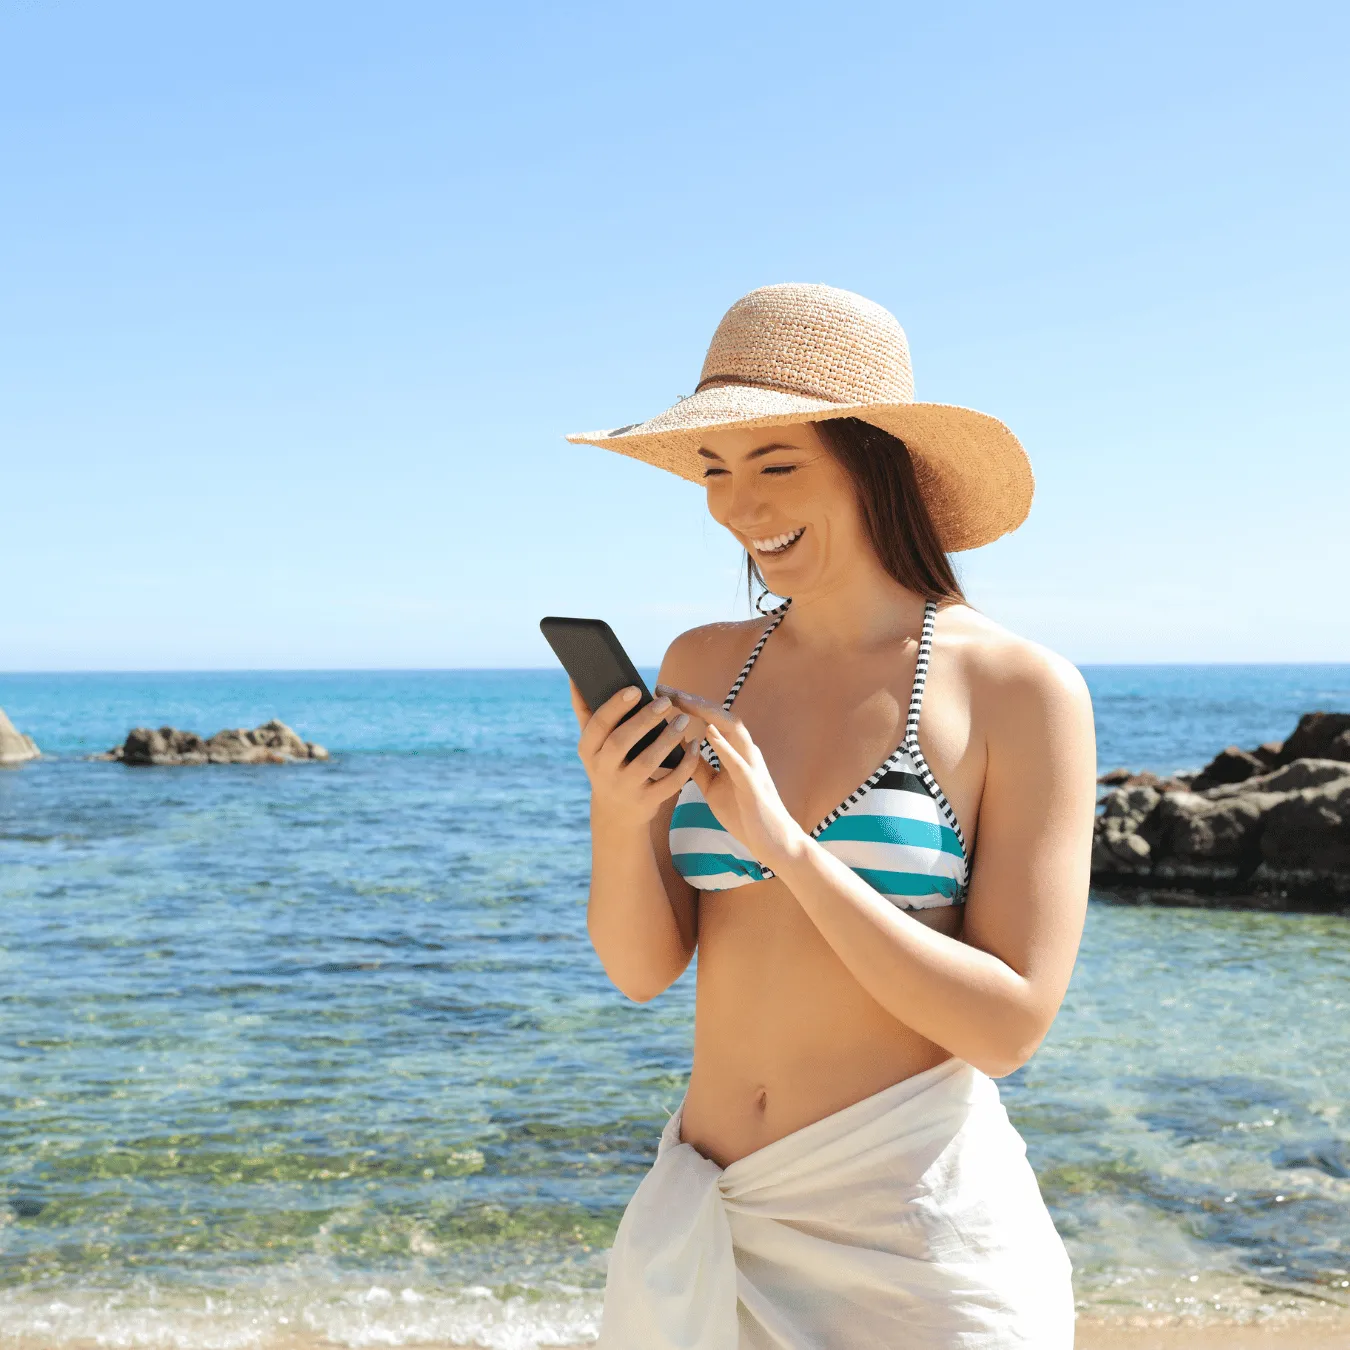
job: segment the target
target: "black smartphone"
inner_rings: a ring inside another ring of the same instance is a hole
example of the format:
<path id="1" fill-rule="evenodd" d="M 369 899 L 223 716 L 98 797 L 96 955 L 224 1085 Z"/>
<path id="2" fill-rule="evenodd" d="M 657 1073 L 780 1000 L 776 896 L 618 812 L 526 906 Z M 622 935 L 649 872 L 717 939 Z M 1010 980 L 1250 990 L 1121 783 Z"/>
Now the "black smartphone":
<path id="1" fill-rule="evenodd" d="M 594 711 L 625 687 L 636 686 L 641 693 L 637 705 L 620 720 L 619 726 L 652 701 L 652 695 L 614 633 L 605 620 L 549 616 L 540 621 L 541 631 L 590 708 Z M 639 740 L 625 758 L 625 764 L 655 742 L 668 725 L 664 720 Z M 684 758 L 684 746 L 676 746 L 662 762 L 662 768 L 672 769 Z"/>

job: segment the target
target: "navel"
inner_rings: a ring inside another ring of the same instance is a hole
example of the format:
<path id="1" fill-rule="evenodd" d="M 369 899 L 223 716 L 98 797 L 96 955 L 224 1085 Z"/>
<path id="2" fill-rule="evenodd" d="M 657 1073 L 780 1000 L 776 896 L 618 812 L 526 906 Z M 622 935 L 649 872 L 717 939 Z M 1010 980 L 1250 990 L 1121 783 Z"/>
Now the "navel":
<path id="1" fill-rule="evenodd" d="M 767 1087 L 761 1086 L 755 1090 L 753 1099 L 755 1107 L 762 1115 L 767 1110 L 768 1096 Z"/>

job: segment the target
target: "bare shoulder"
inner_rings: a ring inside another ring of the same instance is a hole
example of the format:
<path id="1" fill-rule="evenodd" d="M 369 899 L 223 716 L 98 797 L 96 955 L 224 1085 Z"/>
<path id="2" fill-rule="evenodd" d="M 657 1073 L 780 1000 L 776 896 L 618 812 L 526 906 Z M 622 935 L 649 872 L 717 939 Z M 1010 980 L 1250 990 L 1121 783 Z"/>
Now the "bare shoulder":
<path id="1" fill-rule="evenodd" d="M 660 681 L 720 703 L 766 625 L 762 619 L 707 624 L 681 633 L 670 645 L 661 666 Z"/>
<path id="2" fill-rule="evenodd" d="M 1092 701 L 1083 675 L 1071 661 L 1043 645 L 1012 632 L 980 612 L 961 604 L 942 610 L 938 637 L 942 648 L 959 665 L 971 696 L 972 710 L 993 740 L 1007 734 L 1016 740 L 1046 729 L 1048 723 L 1092 731 Z"/>

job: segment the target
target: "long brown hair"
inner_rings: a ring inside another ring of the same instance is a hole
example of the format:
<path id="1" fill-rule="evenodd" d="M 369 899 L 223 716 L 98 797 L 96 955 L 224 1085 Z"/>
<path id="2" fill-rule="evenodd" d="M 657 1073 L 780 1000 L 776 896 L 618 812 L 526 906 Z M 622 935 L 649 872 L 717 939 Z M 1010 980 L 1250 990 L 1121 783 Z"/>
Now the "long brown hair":
<path id="1" fill-rule="evenodd" d="M 919 489 L 910 453 L 902 440 L 860 419 L 849 417 L 821 420 L 814 424 L 831 455 L 841 464 L 853 482 L 869 541 L 886 572 L 899 584 L 929 600 L 968 603 Z M 768 591 L 754 558 L 747 553 L 747 587 L 753 604 L 756 586 L 762 592 Z"/>

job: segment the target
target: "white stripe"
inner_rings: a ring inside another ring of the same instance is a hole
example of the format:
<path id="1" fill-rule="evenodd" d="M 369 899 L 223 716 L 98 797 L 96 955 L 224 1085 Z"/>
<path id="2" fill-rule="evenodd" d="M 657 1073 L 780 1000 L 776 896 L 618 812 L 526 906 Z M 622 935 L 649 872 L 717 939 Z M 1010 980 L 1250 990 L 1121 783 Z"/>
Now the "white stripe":
<path id="1" fill-rule="evenodd" d="M 960 882 L 962 869 L 960 860 L 954 856 L 937 850 L 915 846 L 852 840 L 821 840 L 821 847 L 850 867 L 911 873 L 923 876 L 944 876 Z"/>
<path id="2" fill-rule="evenodd" d="M 686 877 L 683 879 L 695 889 L 706 890 L 719 890 L 731 889 L 754 883 L 755 879 L 739 873 L 725 873 Z"/>
<path id="3" fill-rule="evenodd" d="M 746 847 L 725 831 L 701 827 L 678 827 L 670 830 L 671 850 L 672 855 L 695 853 L 732 856 L 744 861 L 757 861 Z"/>

